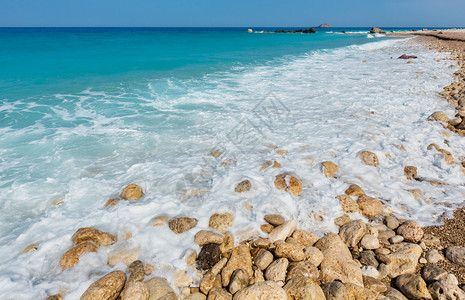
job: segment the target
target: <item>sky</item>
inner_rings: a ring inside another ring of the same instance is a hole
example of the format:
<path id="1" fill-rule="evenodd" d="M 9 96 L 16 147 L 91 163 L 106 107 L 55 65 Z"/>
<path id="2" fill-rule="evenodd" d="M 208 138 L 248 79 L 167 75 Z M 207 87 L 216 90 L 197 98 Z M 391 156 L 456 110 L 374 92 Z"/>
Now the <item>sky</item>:
<path id="1" fill-rule="evenodd" d="M 336 27 L 384 27 L 465 27 L 465 0 L 360 0 L 293 0 L 287 1 L 263 0 L 119 0 L 0 0 L 0 27 L 24 27 L 174 27 L 308 27 L 326 23 Z"/>

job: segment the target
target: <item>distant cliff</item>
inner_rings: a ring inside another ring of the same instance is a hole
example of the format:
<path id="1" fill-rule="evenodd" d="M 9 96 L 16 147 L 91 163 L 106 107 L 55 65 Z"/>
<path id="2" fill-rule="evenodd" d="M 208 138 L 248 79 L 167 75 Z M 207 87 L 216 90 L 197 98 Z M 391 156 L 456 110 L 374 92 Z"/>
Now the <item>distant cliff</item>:
<path id="1" fill-rule="evenodd" d="M 332 27 L 332 26 L 326 23 L 323 23 L 318 26 L 319 27 Z"/>

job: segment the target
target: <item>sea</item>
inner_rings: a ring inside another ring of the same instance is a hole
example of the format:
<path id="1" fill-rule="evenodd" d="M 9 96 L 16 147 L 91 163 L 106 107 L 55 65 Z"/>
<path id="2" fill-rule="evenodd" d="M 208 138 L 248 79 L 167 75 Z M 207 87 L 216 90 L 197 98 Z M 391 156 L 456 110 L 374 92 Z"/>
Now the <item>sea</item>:
<path id="1" fill-rule="evenodd" d="M 277 28 L 232 28 L 0 28 L 0 299 L 44 299 L 49 295 L 60 293 L 67 299 L 78 299 L 91 283 L 110 271 L 126 269 L 125 264 L 107 265 L 108 255 L 120 246 L 138 250 L 141 260 L 155 266 L 154 276 L 166 277 L 172 284 L 175 270 L 185 270 L 197 285 L 199 276 L 184 262 L 189 254 L 200 249 L 192 240 L 196 232 L 207 227 L 212 213 L 234 213 L 234 224 L 229 229 L 237 243 L 252 236 L 267 236 L 260 229 L 265 214 L 276 213 L 299 222 L 298 227 L 321 235 L 338 229 L 333 220 L 343 214 L 337 196 L 343 194 L 351 182 L 357 184 L 370 196 L 378 198 L 389 211 L 401 218 L 412 218 L 424 225 L 436 224 L 464 202 L 465 190 L 461 161 L 465 159 L 465 142 L 427 119 L 432 112 L 443 111 L 453 117 L 454 107 L 438 97 L 443 87 L 451 83 L 458 65 L 447 54 L 432 51 L 404 38 L 369 33 L 369 28 L 318 28 L 315 34 L 273 33 Z M 94 227 L 119 237 L 116 244 L 82 256 L 78 265 L 63 271 L 58 264 L 61 256 L 72 247 L 71 236 L 80 227 Z M 177 235 L 166 226 L 152 227 L 151 220 L 158 216 L 196 218 L 199 222 L 193 230 Z M 293 174 L 302 180 L 302 194 L 297 197 L 276 188 L 273 179 L 283 173 Z M 118 197 L 124 187 L 132 183 L 140 185 L 145 193 L 141 200 L 121 201 L 113 207 L 103 207 L 108 199 Z M 359 153 L 365 150 L 374 152 L 380 161 L 377 167 L 361 164 Z M 451 152 L 456 163 L 448 165 L 440 152 L 426 149 L 431 142 Z M 330 160 L 339 166 L 335 179 L 324 176 L 321 164 Z M 423 181 L 406 180 L 404 166 L 416 166 Z M 235 192 L 235 185 L 249 179 L 251 190 L 241 193 Z M 396 58 L 403 54 L 418 56 L 410 62 Z M 411 189 L 421 191 L 421 197 L 414 198 Z M 382 28 L 402 32 L 413 28 Z M 30 245 L 36 245 L 36 251 L 23 252 Z M 441 181 L 445 185 L 431 185 L 428 180 Z M 363 218 L 359 213 L 350 213 L 351 218 Z M 280 167 L 268 166 L 276 161 Z"/>

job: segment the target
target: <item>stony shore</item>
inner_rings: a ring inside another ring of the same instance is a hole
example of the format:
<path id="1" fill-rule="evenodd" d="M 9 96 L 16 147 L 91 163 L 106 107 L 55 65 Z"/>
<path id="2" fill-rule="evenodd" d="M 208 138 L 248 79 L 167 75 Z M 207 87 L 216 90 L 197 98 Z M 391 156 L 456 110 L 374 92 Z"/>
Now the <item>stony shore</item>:
<path id="1" fill-rule="evenodd" d="M 381 201 L 366 194 L 362 187 L 352 183 L 343 194 L 337 197 L 341 205 L 341 216 L 333 221 L 340 228 L 338 233 L 328 233 L 322 238 L 311 232 L 299 229 L 299 224 L 294 220 L 287 220 L 278 214 L 265 216 L 260 232 L 242 240 L 232 235 L 228 230 L 234 223 L 234 215 L 219 211 L 212 214 L 209 221 L 209 230 L 197 230 L 194 240 L 201 250 L 187 255 L 186 264 L 192 273 L 183 270 L 175 271 L 171 285 L 167 279 L 151 276 L 155 268 L 150 263 L 137 260 L 142 255 L 137 250 L 116 244 L 108 258 L 108 264 L 112 266 L 120 262 L 128 266 L 126 271 L 114 271 L 104 276 L 88 287 L 80 299 L 218 299 L 329 299 L 465 299 L 465 209 L 457 209 L 453 219 L 444 219 L 444 225 L 423 228 L 414 220 L 405 220 L 391 214 L 388 207 L 384 207 Z M 417 41 L 434 50 L 451 52 L 451 59 L 457 60 L 460 68 L 456 73 L 456 81 L 443 89 L 441 97 L 456 107 L 456 115 L 448 116 L 442 112 L 433 113 L 429 118 L 434 124 L 448 129 L 451 134 L 465 135 L 465 42 L 458 37 L 453 40 L 436 38 L 432 35 L 422 34 Z M 59 263 L 64 270 L 78 264 L 80 255 L 117 243 L 117 237 L 94 228 L 81 228 L 72 237 L 73 247 L 64 253 Z M 168 226 L 175 235 L 196 229 L 197 220 L 188 216 L 174 218 L 159 216 L 152 220 L 152 226 Z M 300 179 L 290 174 L 284 173 L 277 176 L 274 182 L 276 188 L 298 197 L 302 188 Z M 142 187 L 132 183 L 122 191 L 119 198 L 111 199 L 104 206 L 111 206 L 126 200 L 136 201 L 143 196 Z M 379 163 L 375 154 L 368 150 L 360 153 L 359 160 L 368 166 L 377 167 Z M 338 168 L 332 161 L 321 162 L 323 173 L 328 177 L 333 177 Z M 424 180 L 417 176 L 416 166 L 403 166 L 406 180 Z M 244 180 L 235 186 L 235 192 L 240 193 L 250 189 L 250 182 Z M 449 152 L 433 144 L 429 147 L 442 153 L 445 160 L 454 163 Z M 348 213 L 358 212 L 364 219 L 351 219 Z M 47 299 L 62 299 L 65 294 L 56 294 Z M 419 190 L 411 190 L 413 195 L 421 196 Z"/>

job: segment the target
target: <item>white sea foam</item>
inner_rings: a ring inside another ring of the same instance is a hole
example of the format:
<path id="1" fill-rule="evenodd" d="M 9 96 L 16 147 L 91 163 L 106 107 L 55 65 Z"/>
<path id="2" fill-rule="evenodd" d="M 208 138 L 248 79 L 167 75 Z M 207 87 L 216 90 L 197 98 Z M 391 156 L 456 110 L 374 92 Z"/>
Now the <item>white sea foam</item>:
<path id="1" fill-rule="evenodd" d="M 53 293 L 67 291 L 65 299 L 78 299 L 92 281 L 112 270 L 125 268 L 120 264 L 111 269 L 106 263 L 108 254 L 115 246 L 84 255 L 75 267 L 62 272 L 58 265 L 59 258 L 71 245 L 70 237 L 78 228 L 92 226 L 119 236 L 122 241 L 124 233 L 131 232 L 133 237 L 125 242 L 143 250 L 142 260 L 157 266 L 154 275 L 170 276 L 173 267 L 194 271 L 185 266 L 184 260 L 189 250 L 199 250 L 192 241 L 196 231 L 207 227 L 210 215 L 215 212 L 231 212 L 235 214 L 233 232 L 239 241 L 241 234 L 259 231 L 264 214 L 278 212 L 290 219 L 297 219 L 301 227 L 320 234 L 336 228 L 332 220 L 341 214 L 336 196 L 342 194 L 350 182 L 358 184 L 370 195 L 378 198 L 401 217 L 417 219 L 424 225 L 437 223 L 438 217 L 444 212 L 450 215 L 453 208 L 461 203 L 465 193 L 464 178 L 458 165 L 447 165 L 437 152 L 425 149 L 432 142 L 450 151 L 457 161 L 465 144 L 462 138 L 451 136 L 445 141 L 442 128 L 427 121 L 427 116 L 438 109 L 452 115 L 454 109 L 435 95 L 452 80 L 453 68 L 449 68 L 450 61 L 434 61 L 444 56 L 394 39 L 328 51 L 320 51 L 264 66 L 242 68 L 188 80 L 153 80 L 146 89 L 123 89 L 120 94 L 90 89 L 76 95 L 56 95 L 62 103 L 48 109 L 59 121 L 52 131 L 49 117 L 40 118 L 24 129 L 3 129 L 0 193 L 2 208 L 0 216 L 5 222 L 0 229 L 0 293 L 3 299 L 37 299 Z M 152 227 L 149 220 L 163 214 L 171 216 L 190 216 L 199 219 L 198 228 L 176 236 L 166 226 Z M 275 188 L 273 182 L 276 175 L 284 171 L 293 172 L 303 180 L 302 197 L 295 198 Z M 143 186 L 145 196 L 137 202 L 122 202 L 110 209 L 102 208 L 107 199 L 118 195 L 122 188 L 131 181 Z M 432 186 L 426 182 L 406 181 L 402 168 L 407 165 L 416 165 L 420 176 L 445 182 L 450 185 Z M 363 166 L 357 156 L 361 150 L 375 151 L 380 161 L 380 167 Z M 323 177 L 320 162 L 330 160 L 341 166 L 336 179 Z M 235 184 L 246 178 L 252 182 L 252 191 L 241 194 L 234 193 Z M 405 52 L 414 53 L 419 57 L 413 65 L 395 58 Z M 23 102 L 1 105 L 0 110 L 14 113 L 23 108 Z M 276 159 L 283 167 L 261 170 L 264 161 Z M 21 254 L 26 245 L 39 242 L 38 251 Z M 407 190 L 419 188 L 425 197 L 416 200 Z M 224 153 L 218 159 L 207 155 L 214 148 Z M 209 191 L 196 197 L 185 196 L 192 190 Z M 289 151 L 283 156 L 279 155 L 274 146 Z M 62 198 L 63 205 L 56 207 L 51 203 Z M 314 164 L 306 162 L 311 156 Z"/>

